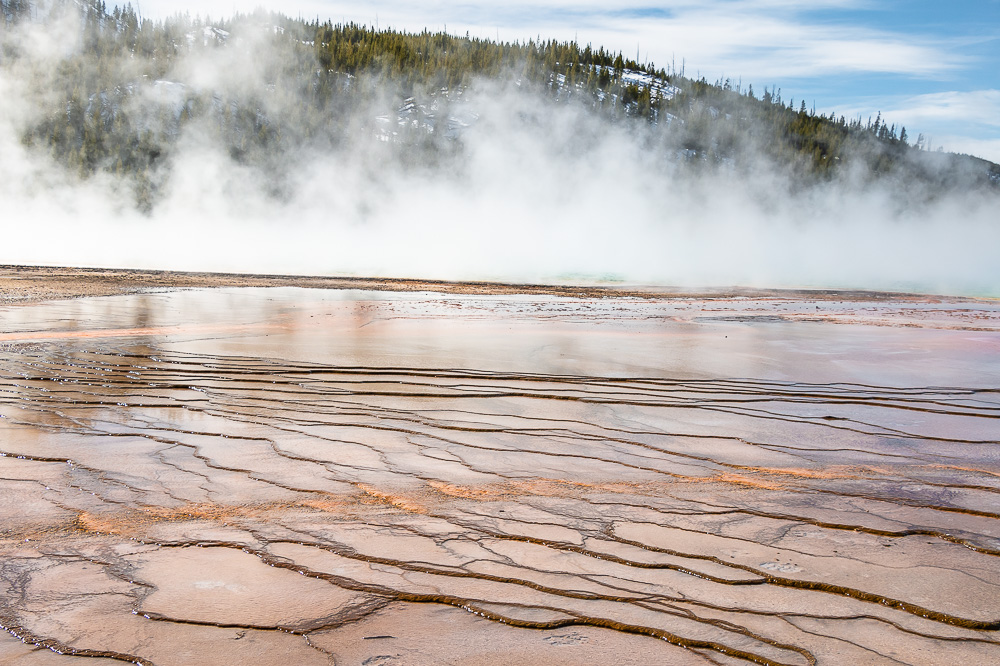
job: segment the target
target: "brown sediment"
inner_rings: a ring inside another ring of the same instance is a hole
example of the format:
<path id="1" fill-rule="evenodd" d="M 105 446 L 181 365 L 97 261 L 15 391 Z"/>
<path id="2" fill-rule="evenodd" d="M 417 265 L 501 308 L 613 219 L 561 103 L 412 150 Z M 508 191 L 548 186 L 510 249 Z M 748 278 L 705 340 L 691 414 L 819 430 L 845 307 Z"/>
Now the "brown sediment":
<path id="1" fill-rule="evenodd" d="M 236 518 L 252 518 L 266 520 L 267 516 L 292 507 L 292 503 L 243 504 L 237 505 L 211 504 L 202 502 L 175 507 L 156 506 L 139 508 L 130 506 L 116 507 L 100 511 L 82 511 L 76 517 L 73 527 L 84 532 L 120 535 L 132 537 L 142 534 L 149 526 L 164 522 L 207 520 L 222 522 Z M 318 501 L 312 501 L 307 504 L 303 502 L 297 504 L 314 507 L 327 506 Z"/>
<path id="2" fill-rule="evenodd" d="M 420 503 L 417 499 L 398 494 L 393 493 L 389 491 L 380 490 L 368 484 L 358 484 L 359 489 L 367 495 L 405 511 L 420 514 L 426 513 L 428 509 L 424 504 Z"/>
<path id="3" fill-rule="evenodd" d="M 218 290 L 49 303 L 5 310 L 0 378 L 0 623 L 15 636 L 61 652 L 145 663 L 213 663 L 221 653 L 249 663 L 488 663 L 475 655 L 544 655 L 554 663 L 587 663 L 607 653 L 649 653 L 648 663 L 929 663 L 944 655 L 955 662 L 988 663 L 1000 659 L 1000 473 L 994 454 L 1000 439 L 1000 330 L 972 332 L 951 325 L 997 320 L 999 305 L 964 301 L 960 312 L 930 300 L 865 300 L 878 324 L 866 325 L 859 306 L 817 297 L 668 302 L 658 298 L 553 298 L 539 293 L 482 300 L 472 295 L 332 298 L 315 292 Z M 446 641 L 404 643 L 391 636 L 439 633 L 462 612 L 482 644 L 464 646 L 463 662 Z M 856 323 L 755 320 L 769 312 L 816 309 L 817 302 Z M 694 306 L 743 317 L 740 321 L 700 321 Z M 170 650 L 193 641 L 198 651 L 182 655 Z"/>
<path id="4" fill-rule="evenodd" d="M 319 289 L 413 292 L 430 292 L 479 295 L 551 295 L 584 298 L 681 298 L 704 299 L 761 298 L 839 300 L 855 300 L 898 303 L 939 303 L 941 296 L 879 291 L 818 289 L 773 289 L 738 287 L 719 287 L 695 289 L 663 286 L 575 285 L 538 284 L 491 281 L 459 281 L 343 276 L 315 276 L 165 271 L 159 270 L 0 265 L 0 303 L 30 303 L 45 300 L 128 294 L 167 289 L 222 288 L 231 287 L 295 287 Z"/>
<path id="5" fill-rule="evenodd" d="M 709 479 L 702 479 L 698 481 L 715 481 L 753 488 L 768 490 L 778 490 L 783 488 L 778 484 L 760 479 L 732 473 L 722 473 Z"/>
<path id="6" fill-rule="evenodd" d="M 0 614 L 0 630 L 5 631 L 23 642 L 34 646 L 39 649 L 48 650 L 56 654 L 71 657 L 94 658 L 101 658 L 137 664 L 141 666 L 153 666 L 153 662 L 138 656 L 105 650 L 96 650 L 75 647 L 61 642 L 52 638 L 36 634 L 26 627 L 19 625 Z"/>
<path id="7" fill-rule="evenodd" d="M 931 467 L 941 469 L 947 469 L 987 475 L 995 477 L 1000 477 L 1000 471 L 987 469 L 980 467 L 970 467 L 951 465 L 946 465 L 937 464 L 929 466 Z"/>

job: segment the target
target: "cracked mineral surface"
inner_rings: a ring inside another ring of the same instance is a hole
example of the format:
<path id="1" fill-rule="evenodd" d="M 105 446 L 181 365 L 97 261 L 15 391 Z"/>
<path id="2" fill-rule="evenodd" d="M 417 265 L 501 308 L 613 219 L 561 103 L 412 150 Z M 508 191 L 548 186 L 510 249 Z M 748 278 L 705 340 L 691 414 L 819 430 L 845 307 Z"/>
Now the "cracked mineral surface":
<path id="1" fill-rule="evenodd" d="M 122 663 L 157 664 L 788 664 L 987 664 L 1000 660 L 1000 302 L 971 299 L 782 295 L 696 297 L 339 291 L 292 288 L 225 288 L 83 298 L 0 308 L 0 627 L 0 664 Z"/>

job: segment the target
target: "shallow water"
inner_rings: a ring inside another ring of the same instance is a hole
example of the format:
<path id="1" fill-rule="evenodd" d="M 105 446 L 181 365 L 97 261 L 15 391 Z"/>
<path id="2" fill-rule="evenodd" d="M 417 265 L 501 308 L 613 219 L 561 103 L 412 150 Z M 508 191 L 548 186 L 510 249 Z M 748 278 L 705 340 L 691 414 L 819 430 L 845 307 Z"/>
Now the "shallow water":
<path id="1" fill-rule="evenodd" d="M 655 300 L 232 289 L 82 299 L 0 310 L 0 625 L 0 663 L 66 663 L 55 651 L 96 657 L 87 663 L 245 664 L 816 663 L 991 663 L 1000 660 L 1000 304 L 954 300 L 865 301 L 762 299 Z"/>

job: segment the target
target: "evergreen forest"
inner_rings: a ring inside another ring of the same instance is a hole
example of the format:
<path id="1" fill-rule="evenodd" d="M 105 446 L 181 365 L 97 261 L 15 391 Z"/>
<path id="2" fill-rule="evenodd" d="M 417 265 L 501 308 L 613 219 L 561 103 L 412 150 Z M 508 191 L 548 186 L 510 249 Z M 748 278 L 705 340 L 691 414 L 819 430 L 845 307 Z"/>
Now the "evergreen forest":
<path id="1" fill-rule="evenodd" d="M 85 180 L 99 173 L 131 183 L 140 209 L 155 205 L 159 185 L 169 176 L 170 158 L 178 143 L 192 128 L 221 142 L 234 162 L 280 171 L 281 160 L 300 150 L 335 150 L 369 136 L 388 146 L 396 158 L 415 164 L 446 163 L 461 154 L 465 134 L 477 115 L 465 100 L 471 92 L 488 85 L 507 94 L 532 95 L 544 105 L 568 105 L 627 131 L 640 133 L 649 150 L 683 169 L 751 170 L 763 157 L 805 183 L 853 175 L 876 181 L 892 178 L 925 197 L 957 189 L 1000 189 L 1000 166 L 974 157 L 927 151 L 924 139 L 882 117 L 848 118 L 817 114 L 802 101 L 784 99 L 780 89 L 760 88 L 734 80 L 713 81 L 691 78 L 673 63 L 640 62 L 597 46 L 553 41 L 501 42 L 437 32 L 409 33 L 327 21 L 295 19 L 262 11 L 212 21 L 184 14 L 164 21 L 145 20 L 132 5 L 110 7 L 103 2 L 0 0 L 0 70 L 24 88 L 16 91 L 31 106 L 17 126 L 23 146 L 48 155 Z M 59 34 L 58 49 L 39 47 L 32 30 Z M 275 196 L 281 196 L 280 178 L 276 178 Z"/>

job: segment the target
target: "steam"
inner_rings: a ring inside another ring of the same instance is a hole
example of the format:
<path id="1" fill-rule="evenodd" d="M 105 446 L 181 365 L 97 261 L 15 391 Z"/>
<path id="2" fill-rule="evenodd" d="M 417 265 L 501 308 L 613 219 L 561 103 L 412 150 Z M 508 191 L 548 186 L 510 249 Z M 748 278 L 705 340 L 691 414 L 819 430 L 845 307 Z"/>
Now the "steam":
<path id="1" fill-rule="evenodd" d="M 606 280 L 687 287 L 726 286 L 855 288 L 1000 295 L 1000 228 L 996 194 L 968 192 L 913 202 L 907 183 L 887 181 L 871 184 L 859 173 L 808 187 L 785 167 L 762 159 L 750 168 L 699 168 L 686 163 L 642 123 L 611 123 L 579 104 L 556 104 L 509 81 L 476 81 L 449 111 L 474 120 L 457 141 L 438 134 L 433 141 L 454 147 L 447 160 L 422 160 L 418 149 L 386 143 L 368 130 L 375 115 L 388 112 L 395 130 L 395 109 L 403 94 L 386 88 L 373 106 L 335 113 L 347 139 L 300 138 L 261 169 L 235 160 L 207 122 L 185 124 L 161 175 L 159 194 L 150 211 L 137 211 L 130 184 L 105 173 L 83 179 L 22 139 L 40 100 L 59 96 L 52 75 L 63 58 L 82 47 L 64 36 L 78 33 L 52 23 L 23 26 L 5 37 L 20 49 L 21 57 L 0 62 L 0 263 L 320 275 L 352 275 L 469 280 L 585 282 Z M 269 70 L 287 56 L 263 31 L 246 31 L 219 49 L 194 49 L 162 77 L 194 91 L 258 100 L 269 117 L 281 117 L 301 103 L 284 88 L 274 88 Z M 144 81 L 131 99 L 132 112 L 161 113 L 172 106 L 170 86 Z"/>

